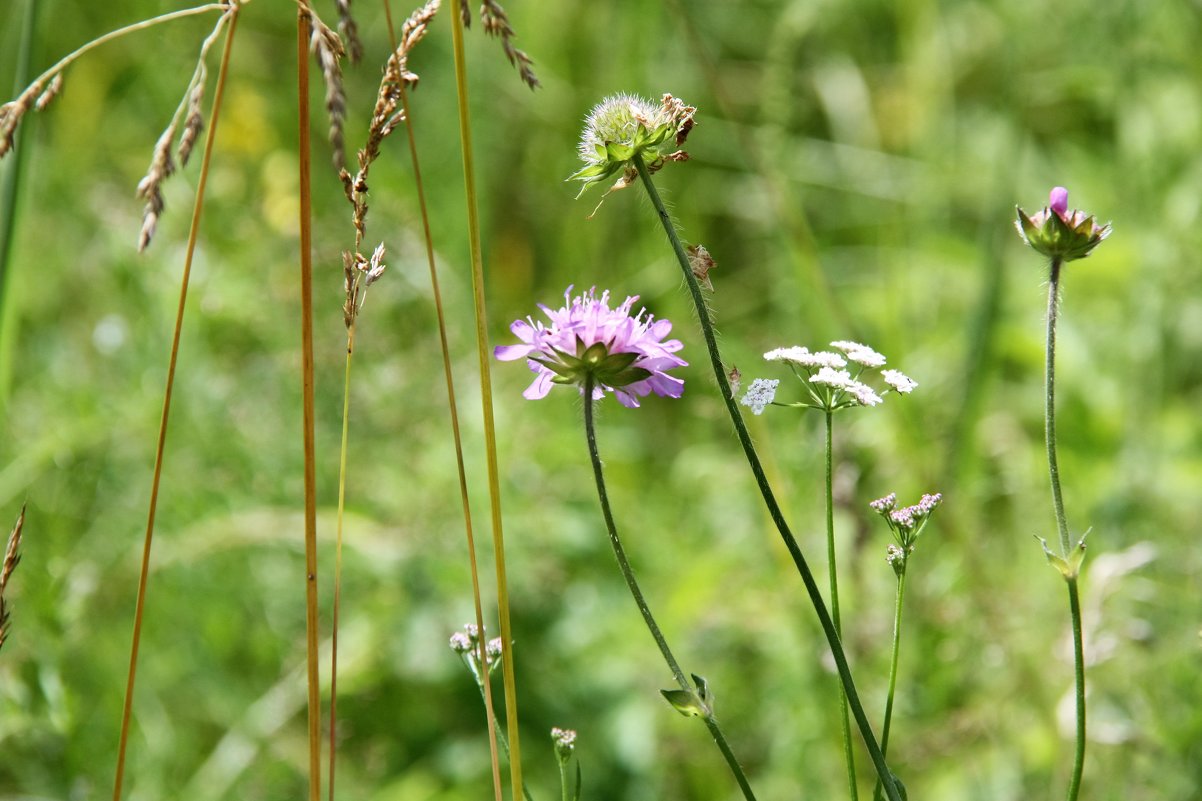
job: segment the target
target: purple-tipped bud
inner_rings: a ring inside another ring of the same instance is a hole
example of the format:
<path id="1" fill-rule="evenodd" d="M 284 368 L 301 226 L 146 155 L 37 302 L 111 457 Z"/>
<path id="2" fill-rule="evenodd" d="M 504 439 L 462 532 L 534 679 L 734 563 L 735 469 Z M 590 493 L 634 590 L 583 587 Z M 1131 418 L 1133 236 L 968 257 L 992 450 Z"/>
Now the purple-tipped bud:
<path id="1" fill-rule="evenodd" d="M 1068 189 L 1058 186 L 1052 189 L 1049 196 L 1049 207 L 1059 216 L 1063 219 L 1066 217 L 1068 206 Z"/>

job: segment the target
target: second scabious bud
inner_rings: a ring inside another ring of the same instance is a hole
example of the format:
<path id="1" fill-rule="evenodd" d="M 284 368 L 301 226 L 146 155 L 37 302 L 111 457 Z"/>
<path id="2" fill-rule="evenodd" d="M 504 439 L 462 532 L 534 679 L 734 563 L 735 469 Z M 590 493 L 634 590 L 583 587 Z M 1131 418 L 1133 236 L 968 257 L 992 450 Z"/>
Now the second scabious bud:
<path id="1" fill-rule="evenodd" d="M 683 161 L 689 157 L 681 148 L 693 126 L 696 109 L 666 93 L 659 104 L 636 95 L 618 94 L 607 98 L 592 109 L 587 118 L 579 147 L 579 153 L 586 166 L 568 179 L 583 181 L 581 194 L 592 185 L 621 174 L 611 191 L 630 185 L 638 177 L 633 162 L 636 157 L 641 158 L 653 172 L 668 161 Z"/>
<path id="2" fill-rule="evenodd" d="M 1086 257 L 1111 231 L 1111 224 L 1099 225 L 1093 216 L 1081 210 L 1068 210 L 1068 191 L 1063 187 L 1054 187 L 1050 192 L 1048 206 L 1029 216 L 1020 208 L 1016 208 L 1017 215 L 1016 226 L 1020 235 L 1027 244 L 1042 255 L 1058 261 L 1070 261 Z"/>

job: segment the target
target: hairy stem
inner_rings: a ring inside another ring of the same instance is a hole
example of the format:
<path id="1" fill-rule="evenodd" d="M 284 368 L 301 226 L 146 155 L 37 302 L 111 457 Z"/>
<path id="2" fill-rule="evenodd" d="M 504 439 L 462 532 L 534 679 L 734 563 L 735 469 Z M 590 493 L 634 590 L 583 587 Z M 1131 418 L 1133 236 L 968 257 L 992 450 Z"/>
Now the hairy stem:
<path id="1" fill-rule="evenodd" d="M 1064 509 L 1057 456 L 1055 414 L 1055 347 L 1059 300 L 1059 285 L 1063 263 L 1059 258 L 1053 258 L 1050 267 L 1047 316 L 1045 391 L 1046 396 L 1045 415 L 1045 435 L 1054 510 L 1061 544 L 1061 556 L 1068 561 L 1073 548 Z M 1074 650 L 1076 713 L 1076 743 L 1073 769 L 1067 796 L 1068 801 L 1077 801 L 1083 771 L 1086 745 L 1086 721 L 1083 641 L 1077 576 L 1067 576 L 1070 613 L 1072 623 Z"/>
<path id="2" fill-rule="evenodd" d="M 690 268 L 687 255 L 642 158 L 636 154 L 633 161 L 663 226 L 674 251 L 693 300 L 719 389 L 767 509 L 798 571 L 832 652 L 849 704 L 875 768 L 882 781 L 889 801 L 903 801 L 886 764 L 855 687 L 842 645 L 813 574 L 785 520 L 781 509 L 769 484 L 745 423 L 734 399 L 717 344 L 713 326 L 699 285 Z"/>
<path id="3" fill-rule="evenodd" d="M 1059 259 L 1052 259 L 1050 276 L 1047 313 L 1045 392 L 1045 438 L 1053 503 L 1061 546 L 1061 555 L 1067 558 L 1072 547 L 1063 503 L 1057 455 L 1055 412 L 1055 351 L 1059 298 L 1059 284 L 1062 264 Z"/>
<path id="4" fill-rule="evenodd" d="M 187 246 L 165 385 L 163 406 L 160 421 L 137 593 L 128 673 L 123 706 L 113 793 L 114 801 L 120 801 L 122 791 L 142 626 L 145 608 L 150 558 L 165 451 L 165 443 L 192 264 L 194 257 L 211 160 L 238 16 L 236 8 L 231 18 L 217 80 L 196 192 Z"/>
<path id="5" fill-rule="evenodd" d="M 459 6 L 467 0 L 457 0 L 451 18 L 462 160 L 464 172 L 478 359 L 481 384 L 481 396 L 497 586 L 499 627 L 503 644 L 502 655 L 503 684 L 511 755 L 510 772 L 513 798 L 522 794 L 522 773 L 515 672 L 509 609 L 509 603 L 500 497 L 499 477 L 491 383 L 491 355 L 488 348 L 487 309 L 484 294 L 483 264 L 469 112 L 463 21 Z"/>
<path id="6" fill-rule="evenodd" d="M 831 603 L 831 613 L 836 634 L 842 638 L 834 529 L 833 476 L 833 412 L 829 409 L 825 409 L 825 494 L 827 547 L 829 580 Z M 839 690 L 841 730 L 850 799 L 854 801 L 858 800 L 854 754 L 852 744 L 846 692 L 840 683 Z"/>
<path id="7" fill-rule="evenodd" d="M 679 666 L 652 614 L 638 584 L 617 532 L 607 494 L 601 461 L 596 442 L 593 407 L 594 380 L 591 376 L 586 379 L 583 396 L 584 418 L 587 442 L 598 495 L 611 545 L 621 572 L 641 614 L 665 661 L 681 689 L 691 694 L 695 691 Z M 754 801 L 755 797 L 743 770 L 730 748 L 724 735 L 710 711 L 702 716 L 714 740 L 735 777 L 747 801 Z"/>

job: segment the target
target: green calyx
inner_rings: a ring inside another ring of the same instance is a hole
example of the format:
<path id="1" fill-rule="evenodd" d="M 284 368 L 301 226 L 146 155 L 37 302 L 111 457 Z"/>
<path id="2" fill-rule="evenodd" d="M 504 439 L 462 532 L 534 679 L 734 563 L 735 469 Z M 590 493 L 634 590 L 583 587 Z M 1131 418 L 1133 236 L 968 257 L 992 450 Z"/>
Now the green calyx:
<path id="1" fill-rule="evenodd" d="M 555 350 L 558 360 L 534 359 L 556 374 L 552 379 L 554 383 L 584 386 L 590 376 L 595 387 L 600 385 L 616 388 L 624 387 L 650 377 L 651 372 L 643 368 L 632 366 L 642 354 L 631 352 L 609 353 L 605 343 L 597 342 L 587 347 L 578 336 L 576 354 Z"/>
<path id="2" fill-rule="evenodd" d="M 1045 209 L 1029 217 L 1021 208 L 1016 208 L 1018 229 L 1025 241 L 1036 251 L 1050 258 L 1069 261 L 1086 257 L 1111 231 L 1111 225 L 1098 225 L 1094 216 L 1078 211 L 1067 213 L 1065 218 L 1049 209 Z"/>

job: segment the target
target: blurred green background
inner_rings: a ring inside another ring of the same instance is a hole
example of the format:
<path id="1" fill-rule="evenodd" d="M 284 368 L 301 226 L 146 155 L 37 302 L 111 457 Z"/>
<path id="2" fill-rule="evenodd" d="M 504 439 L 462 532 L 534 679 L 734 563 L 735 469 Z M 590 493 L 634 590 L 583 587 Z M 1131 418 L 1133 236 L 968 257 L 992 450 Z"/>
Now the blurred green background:
<path id="1" fill-rule="evenodd" d="M 894 579 L 883 558 L 889 534 L 865 504 L 895 489 L 906 503 L 937 489 L 946 499 L 911 564 L 891 764 L 920 801 L 1058 798 L 1071 763 L 1071 662 L 1065 592 L 1032 536 L 1055 537 L 1041 436 L 1045 266 L 1013 233 L 1014 204 L 1037 209 L 1054 183 L 1115 227 L 1111 240 L 1066 271 L 1059 358 L 1060 458 L 1071 528 L 1093 528 L 1083 584 L 1091 730 L 1083 799 L 1198 799 L 1202 776 L 1199 522 L 1202 518 L 1202 301 L 1197 220 L 1202 203 L 1202 6 L 1198 2 L 706 0 L 513 2 L 509 17 L 544 86 L 531 94 L 476 23 L 467 40 L 492 343 L 511 342 L 506 326 L 576 284 L 638 295 L 685 343 L 684 398 L 648 400 L 637 412 L 603 403 L 599 436 L 619 525 L 650 601 L 685 668 L 709 679 L 723 723 L 761 798 L 838 798 L 843 792 L 834 673 L 799 580 L 762 508 L 713 384 L 690 304 L 652 210 L 637 188 L 613 195 L 590 221 L 599 191 L 573 203 L 579 121 L 607 93 L 674 94 L 699 107 L 689 161 L 657 176 L 687 241 L 704 243 L 719 262 L 712 299 L 726 359 L 746 376 L 785 376 L 759 358 L 770 347 L 858 338 L 920 383 L 915 394 L 838 418 L 837 517 L 848 652 L 867 707 L 878 721 L 886 684 Z M 111 788 L 153 451 L 197 161 L 166 184 L 167 211 L 148 253 L 134 252 L 142 205 L 132 193 L 186 84 L 212 16 L 175 23 L 97 50 L 68 71 L 62 97 L 20 129 L 27 155 L 3 319 L 0 525 L 28 501 L 24 558 L 10 586 L 14 628 L 0 658 L 0 799 L 93 799 Z M 126 786 L 128 799 L 299 799 L 306 785 L 294 46 L 292 4 L 257 0 L 240 21 L 186 319 L 159 513 Z M 475 686 L 445 642 L 471 615 L 470 585 L 438 346 L 403 131 L 374 166 L 368 239 L 387 243 L 390 264 L 361 317 L 353 383 L 340 684 L 340 796 L 383 801 L 490 798 L 487 739 Z M 657 693 L 672 684 L 612 562 L 592 487 L 577 401 L 566 391 L 532 403 L 519 395 L 531 377 L 520 365 L 497 365 L 494 375 L 526 776 L 538 801 L 558 797 L 550 726 L 578 728 L 586 799 L 734 799 L 738 791 L 700 724 L 675 715 Z M 423 80 L 412 99 L 450 322 L 487 594 L 493 583 L 448 8 L 410 61 Z M 353 243 L 348 204 L 328 163 L 319 86 L 315 86 L 315 227 L 322 636 L 328 638 L 343 345 L 340 251 Z M 823 571 L 820 418 L 773 409 L 752 425 L 806 554 Z M 101 32 L 180 6 L 148 0 L 101 3 L 40 1 L 34 72 Z M 361 144 L 388 44 L 381 6 L 356 3 L 368 60 L 347 70 L 349 150 Z M 0 6 L 0 87 L 12 86 L 24 0 Z"/>

